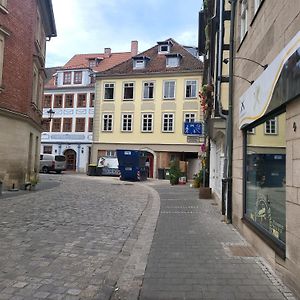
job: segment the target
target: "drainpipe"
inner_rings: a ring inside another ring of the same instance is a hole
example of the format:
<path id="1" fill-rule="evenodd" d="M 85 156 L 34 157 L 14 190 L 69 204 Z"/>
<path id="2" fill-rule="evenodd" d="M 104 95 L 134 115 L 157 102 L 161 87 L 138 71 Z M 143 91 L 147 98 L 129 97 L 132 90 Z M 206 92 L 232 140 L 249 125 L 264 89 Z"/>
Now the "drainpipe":
<path id="1" fill-rule="evenodd" d="M 227 157 L 228 161 L 227 166 L 227 222 L 232 224 L 232 163 L 233 143 L 232 139 L 233 135 L 233 80 L 233 61 L 234 39 L 234 24 L 236 9 L 236 0 L 231 0 L 231 7 L 230 30 L 230 37 L 229 60 L 229 92 L 228 107 L 227 130 Z"/>

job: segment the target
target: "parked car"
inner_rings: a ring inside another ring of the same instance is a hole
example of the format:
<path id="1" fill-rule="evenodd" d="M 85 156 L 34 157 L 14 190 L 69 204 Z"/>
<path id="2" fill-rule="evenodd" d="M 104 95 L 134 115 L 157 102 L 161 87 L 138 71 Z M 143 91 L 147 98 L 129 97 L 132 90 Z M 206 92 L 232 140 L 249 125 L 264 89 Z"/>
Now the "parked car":
<path id="1" fill-rule="evenodd" d="M 47 173 L 48 173 L 51 171 L 53 171 L 59 174 L 60 173 L 66 168 L 66 159 L 64 155 L 44 154 L 40 154 L 40 172 Z"/>

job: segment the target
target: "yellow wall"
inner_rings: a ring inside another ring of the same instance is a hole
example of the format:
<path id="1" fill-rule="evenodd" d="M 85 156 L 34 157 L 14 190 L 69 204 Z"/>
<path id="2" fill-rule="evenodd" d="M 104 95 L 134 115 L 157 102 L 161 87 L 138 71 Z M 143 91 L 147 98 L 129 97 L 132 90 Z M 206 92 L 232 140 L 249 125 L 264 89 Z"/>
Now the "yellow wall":
<path id="1" fill-rule="evenodd" d="M 198 91 L 201 84 L 201 75 L 193 73 L 192 75 L 185 74 L 185 76 L 179 75 L 175 75 L 171 77 L 162 76 L 156 77 L 146 77 L 137 78 L 131 77 L 125 78 L 103 79 L 97 79 L 96 86 L 96 97 L 94 123 L 94 142 L 109 143 L 126 143 L 169 144 L 186 144 L 187 139 L 183 132 L 184 113 L 195 113 L 197 122 L 202 120 L 202 112 L 200 116 L 200 101 L 198 97 Z M 175 114 L 175 133 L 170 133 L 162 132 L 162 112 L 169 112 Z M 154 119 L 154 129 L 153 133 L 145 133 L 141 132 L 141 113 L 153 113 Z M 175 96 L 175 100 L 163 100 L 163 80 L 176 80 Z M 121 132 L 121 112 L 134 113 L 133 132 Z M 105 132 L 101 131 L 102 124 L 101 123 L 103 113 L 110 113 L 114 113 L 113 132 Z M 122 100 L 123 82 L 135 82 L 134 97 L 134 101 Z M 185 99 L 185 81 L 190 79 L 197 80 L 196 98 L 190 99 Z M 142 100 L 143 88 L 143 81 L 152 81 L 155 83 L 154 90 L 154 100 Z M 103 100 L 104 83 L 115 83 L 115 91 L 114 100 Z"/>
<path id="2" fill-rule="evenodd" d="M 254 134 L 248 134 L 248 145 L 250 146 L 271 147 L 285 147 L 286 145 L 285 127 L 286 123 L 286 114 L 284 113 L 276 117 L 277 119 L 277 134 L 265 134 L 265 123 L 262 124 L 256 127 L 255 128 Z"/>

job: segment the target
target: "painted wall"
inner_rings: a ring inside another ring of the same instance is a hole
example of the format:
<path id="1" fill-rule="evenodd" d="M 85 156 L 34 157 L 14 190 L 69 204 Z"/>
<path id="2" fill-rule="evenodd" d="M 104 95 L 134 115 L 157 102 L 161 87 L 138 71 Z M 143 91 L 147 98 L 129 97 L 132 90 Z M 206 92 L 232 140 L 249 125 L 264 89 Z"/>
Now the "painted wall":
<path id="1" fill-rule="evenodd" d="M 115 141 L 119 143 L 141 143 L 187 144 L 187 139 L 183 132 L 184 113 L 195 113 L 198 121 L 202 120 L 202 116 L 200 113 L 200 102 L 198 98 L 190 99 L 185 99 L 185 80 L 190 79 L 198 81 L 197 92 L 201 83 L 201 79 L 199 75 L 193 75 L 166 77 L 155 77 L 133 78 L 106 80 L 97 80 L 96 87 L 96 114 L 94 118 L 94 133 L 95 131 L 94 142 L 111 143 Z M 169 112 L 175 114 L 175 131 L 171 133 L 162 133 L 162 113 Z M 154 129 L 153 133 L 141 133 L 141 114 L 145 112 L 154 114 Z M 163 100 L 163 80 L 176 80 L 176 98 L 173 100 Z M 121 112 L 134 113 L 133 133 L 121 132 Z M 113 133 L 101 131 L 101 118 L 103 113 L 110 113 L 114 113 L 114 118 Z M 145 81 L 155 81 L 154 100 L 142 100 L 142 83 Z M 134 101 L 122 101 L 123 82 L 135 82 Z M 103 100 L 103 85 L 107 82 L 115 82 L 115 101 L 110 101 Z"/>

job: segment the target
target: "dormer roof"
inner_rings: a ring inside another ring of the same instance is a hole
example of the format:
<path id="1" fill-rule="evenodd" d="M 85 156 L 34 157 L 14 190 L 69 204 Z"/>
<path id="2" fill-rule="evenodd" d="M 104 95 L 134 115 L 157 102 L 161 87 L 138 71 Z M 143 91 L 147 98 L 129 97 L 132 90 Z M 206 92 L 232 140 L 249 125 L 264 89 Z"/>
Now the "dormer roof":
<path id="1" fill-rule="evenodd" d="M 141 53 L 133 58 L 134 59 L 140 58 L 147 57 L 147 65 L 143 68 L 134 68 L 133 66 L 132 59 L 128 60 L 114 67 L 104 71 L 96 74 L 97 77 L 122 76 L 133 76 L 139 74 L 169 73 L 188 72 L 192 72 L 196 71 L 201 73 L 203 69 L 203 63 L 199 59 L 194 56 L 182 46 L 173 39 L 169 39 L 165 41 L 157 43 L 155 46 Z M 180 64 L 176 67 L 167 67 L 166 62 L 167 57 L 180 57 Z M 159 54 L 158 50 L 160 45 L 171 45 L 172 43 L 171 52 L 163 54 Z"/>

